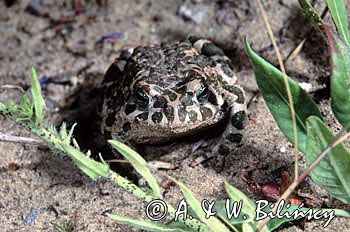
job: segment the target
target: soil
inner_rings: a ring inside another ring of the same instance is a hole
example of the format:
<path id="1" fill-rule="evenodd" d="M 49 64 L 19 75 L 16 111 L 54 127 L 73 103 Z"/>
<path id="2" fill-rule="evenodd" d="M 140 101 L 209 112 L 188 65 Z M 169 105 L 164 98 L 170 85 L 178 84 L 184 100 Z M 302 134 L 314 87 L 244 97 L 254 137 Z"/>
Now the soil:
<path id="1" fill-rule="evenodd" d="M 154 0 L 86 1 L 16 1 L 0 1 L 0 102 L 6 102 L 18 99 L 22 93 L 18 87 L 28 92 L 30 82 L 29 75 L 30 67 L 35 66 L 42 81 L 48 110 L 47 121 L 56 125 L 65 120 L 89 124 L 93 118 L 85 119 L 91 112 L 90 102 L 84 96 L 95 97 L 98 84 L 121 48 L 172 40 L 183 40 L 189 35 L 197 35 L 212 40 L 224 49 L 233 62 L 239 81 L 251 101 L 249 105 L 249 122 L 242 146 L 238 148 L 227 158 L 224 170 L 218 174 L 210 165 L 199 165 L 193 168 L 189 166 L 191 159 L 184 159 L 175 170 L 159 170 L 152 173 L 162 182 L 165 174 L 182 181 L 193 191 L 198 199 L 221 199 L 227 197 L 223 187 L 224 180 L 253 198 L 261 198 L 247 189 L 252 184 L 281 183 L 281 171 L 293 172 L 293 160 L 292 147 L 279 130 L 261 96 L 255 95 L 258 91 L 250 64 L 243 48 L 245 37 L 259 54 L 272 63 L 278 64 L 255 1 L 240 0 L 234 1 L 175 0 L 171 1 Z M 50 151 L 42 147 L 0 142 L 0 225 L 3 231 L 54 231 L 54 224 L 61 225 L 74 224 L 75 231 L 138 231 L 114 221 L 103 215 L 107 212 L 137 219 L 146 219 L 144 204 L 106 179 L 94 182 L 82 173 L 68 157 Z M 297 81 L 311 84 L 315 99 L 322 107 L 322 112 L 331 122 L 328 87 L 330 70 L 326 45 L 305 19 L 297 1 L 287 0 L 265 0 L 264 6 L 284 59 L 306 37 L 304 48 L 287 66 L 287 73 Z M 310 204 L 319 207 L 350 209 L 350 207 L 332 198 L 308 178 L 298 190 Z M 323 228 L 324 220 L 285 224 L 279 231 L 350 231 L 350 219 L 336 217 L 327 228 Z M 0 118 L 0 131 L 5 134 L 32 137 L 28 132 L 4 118 Z M 182 197 L 177 186 L 170 185 L 164 190 L 164 199 L 175 206 Z M 320 13 L 325 8 L 324 0 L 313 2 Z M 300 154 L 299 164 L 301 172 L 305 167 L 304 157 Z M 184 16 L 186 7 L 200 13 Z M 89 134 L 80 134 L 80 142 L 89 141 Z M 116 32 L 111 40 L 102 37 Z M 326 14 L 325 21 L 331 25 L 330 16 Z M 82 3 L 74 8 L 72 2 Z M 247 183 L 242 176 L 252 181 Z M 178 162 L 176 154 L 173 161 Z M 9 89 L 8 85 L 17 87 Z"/>

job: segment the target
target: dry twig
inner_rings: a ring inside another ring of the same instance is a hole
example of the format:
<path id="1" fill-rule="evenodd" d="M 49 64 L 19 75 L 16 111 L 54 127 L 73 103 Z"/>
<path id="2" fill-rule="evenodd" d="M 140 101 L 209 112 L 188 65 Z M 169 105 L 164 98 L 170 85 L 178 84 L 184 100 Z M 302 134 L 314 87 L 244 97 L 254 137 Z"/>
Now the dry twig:
<path id="1" fill-rule="evenodd" d="M 0 142 L 10 142 L 24 144 L 38 145 L 43 146 L 47 146 L 45 142 L 41 140 L 37 139 L 30 138 L 26 137 L 22 137 L 16 136 L 8 135 L 1 133 L 0 134 Z"/>
<path id="2" fill-rule="evenodd" d="M 279 65 L 283 75 L 284 82 L 288 97 L 288 102 L 290 107 L 291 119 L 292 117 L 293 134 L 295 163 L 294 168 L 294 178 L 295 180 L 298 176 L 298 148 L 297 131 L 295 113 L 292 96 L 285 69 L 281 55 L 275 39 L 271 28 L 265 11 L 262 4 L 261 0 L 256 0 L 263 19 L 266 28 L 269 36 L 274 48 Z"/>

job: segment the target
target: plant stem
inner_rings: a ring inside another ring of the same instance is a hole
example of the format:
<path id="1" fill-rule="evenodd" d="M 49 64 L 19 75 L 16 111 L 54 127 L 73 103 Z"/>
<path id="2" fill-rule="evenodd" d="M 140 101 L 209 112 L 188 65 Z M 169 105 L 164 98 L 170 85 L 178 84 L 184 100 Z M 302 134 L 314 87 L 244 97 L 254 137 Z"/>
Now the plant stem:
<path id="1" fill-rule="evenodd" d="M 286 72 L 280 52 L 275 39 L 270 25 L 265 11 L 262 4 L 261 0 L 256 0 L 267 31 L 275 51 L 278 62 L 283 75 L 284 82 L 286 90 L 288 97 L 288 101 L 289 103 L 292 122 L 293 129 L 294 151 L 294 157 L 295 161 L 294 168 L 294 177 L 295 181 L 298 176 L 298 149 L 297 130 L 296 123 L 294 106 L 290 88 L 287 78 Z"/>

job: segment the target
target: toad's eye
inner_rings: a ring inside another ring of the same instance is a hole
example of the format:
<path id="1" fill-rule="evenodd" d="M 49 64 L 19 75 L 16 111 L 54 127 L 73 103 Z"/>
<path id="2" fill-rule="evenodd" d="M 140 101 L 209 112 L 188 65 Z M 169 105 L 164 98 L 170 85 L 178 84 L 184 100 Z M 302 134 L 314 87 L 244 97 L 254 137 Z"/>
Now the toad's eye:
<path id="1" fill-rule="evenodd" d="M 150 101 L 150 97 L 148 95 L 143 89 L 139 88 L 138 88 L 134 90 L 134 97 L 136 104 L 140 106 L 140 107 L 144 107 L 148 106 Z"/>
<path id="2" fill-rule="evenodd" d="M 199 88 L 196 91 L 196 97 L 199 103 L 203 103 L 207 101 L 210 94 L 210 91 L 207 85 L 201 84 Z"/>

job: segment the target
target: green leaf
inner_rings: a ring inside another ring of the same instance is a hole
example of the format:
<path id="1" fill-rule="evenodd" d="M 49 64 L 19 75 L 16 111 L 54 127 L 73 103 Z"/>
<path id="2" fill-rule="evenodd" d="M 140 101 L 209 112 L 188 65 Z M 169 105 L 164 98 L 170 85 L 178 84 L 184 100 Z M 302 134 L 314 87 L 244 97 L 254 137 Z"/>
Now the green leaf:
<path id="1" fill-rule="evenodd" d="M 65 122 L 63 122 L 60 128 L 60 132 L 59 130 L 61 140 L 66 143 L 69 144 L 71 141 L 75 126 L 77 125 L 76 123 L 72 125 L 72 126 L 69 131 L 68 133 L 67 128 L 67 126 Z"/>
<path id="2" fill-rule="evenodd" d="M 251 225 L 251 223 L 245 223 L 243 224 L 242 225 L 242 231 L 245 232 L 255 232 L 257 228 L 256 227 Z"/>
<path id="3" fill-rule="evenodd" d="M 125 190 L 130 193 L 137 198 L 143 201 L 148 202 L 149 202 L 155 199 L 155 197 L 149 194 L 139 187 L 127 179 L 112 171 L 110 173 L 109 179 L 113 182 L 118 186 L 122 187 Z"/>
<path id="4" fill-rule="evenodd" d="M 66 123 L 64 121 L 61 126 L 59 131 L 60 137 L 63 141 L 64 140 L 66 139 L 68 135 Z"/>
<path id="5" fill-rule="evenodd" d="M 170 226 L 162 224 L 152 222 L 148 221 L 138 220 L 128 218 L 117 215 L 107 214 L 108 217 L 121 223 L 130 225 L 140 229 L 145 230 L 159 232 L 185 232 L 189 230 L 183 230 L 179 228 L 171 228 Z"/>
<path id="6" fill-rule="evenodd" d="M 327 0 L 327 4 L 328 8 L 329 9 L 338 32 L 340 36 L 345 42 L 348 46 L 350 46 L 349 39 L 348 20 L 347 18 L 345 5 L 343 0 Z"/>
<path id="7" fill-rule="evenodd" d="M 190 217 L 192 218 L 187 217 L 184 221 L 183 217 L 178 217 L 178 221 L 177 219 L 175 222 L 174 217 L 177 210 L 173 209 L 174 210 L 170 210 L 170 205 L 168 205 L 169 209 L 168 211 L 170 216 L 174 219 L 172 220 L 171 220 L 167 223 L 166 223 L 169 227 L 174 228 L 178 228 L 182 229 L 186 231 L 192 231 L 195 227 L 195 231 L 206 232 L 212 232 L 208 226 L 202 222 L 201 222 L 193 208 L 189 207 L 186 209 L 188 209 L 187 214 L 192 216 Z"/>
<path id="8" fill-rule="evenodd" d="M 269 108 L 271 113 L 284 135 L 294 144 L 293 137 L 293 132 L 292 121 L 290 111 L 290 106 L 288 101 L 287 92 L 285 88 L 284 80 L 281 71 L 276 68 L 259 56 L 252 50 L 247 42 L 245 44 L 246 51 L 254 70 L 257 83 L 260 91 L 265 100 L 267 105 Z M 295 81 L 288 77 L 287 77 L 291 92 L 295 111 L 299 149 L 303 152 L 305 151 L 306 143 L 306 119 L 312 115 L 322 118 L 321 113 L 312 99 Z"/>
<path id="9" fill-rule="evenodd" d="M 26 95 L 22 95 L 20 101 L 19 107 L 24 111 L 31 112 L 32 110 L 32 106 L 33 108 L 32 102 L 29 97 L 25 94 Z"/>
<path id="10" fill-rule="evenodd" d="M 212 232 L 212 230 L 210 230 L 208 226 L 196 219 L 186 219 L 185 221 L 180 218 L 177 221 L 171 220 L 165 225 L 169 226 L 171 228 L 178 228 L 185 231 L 196 231 L 205 232 Z M 197 229 L 194 229 L 195 228 Z"/>
<path id="11" fill-rule="evenodd" d="M 332 59 L 333 67 L 331 77 L 331 106 L 337 120 L 341 123 L 344 128 L 349 129 L 350 127 L 350 48 L 340 39 L 336 39 L 336 51 L 332 53 Z M 329 42 L 332 43 L 332 41 Z"/>
<path id="12" fill-rule="evenodd" d="M 40 124 L 43 120 L 45 114 L 45 110 L 46 106 L 45 107 L 45 102 L 42 96 L 40 84 L 37 75 L 36 71 L 33 66 L 31 70 L 31 86 L 32 84 L 31 91 L 34 105 L 35 119 L 35 123 Z"/>
<path id="13" fill-rule="evenodd" d="M 171 179 L 175 182 L 176 182 L 188 203 L 197 215 L 199 219 L 207 225 L 212 231 L 229 232 L 229 231 L 225 225 L 221 223 L 221 221 L 216 218 L 217 217 L 212 216 L 207 219 L 205 216 L 205 212 L 203 210 L 201 206 L 201 203 L 197 200 L 192 192 L 182 183 L 173 179 Z"/>
<path id="14" fill-rule="evenodd" d="M 248 217 L 247 221 L 254 221 L 255 217 L 255 206 L 253 202 L 251 202 L 249 198 L 243 193 L 225 181 L 225 183 L 224 183 L 226 191 L 231 199 L 235 202 L 243 201 L 242 202 L 242 208 L 241 212 L 247 215 L 248 215 Z"/>
<path id="15" fill-rule="evenodd" d="M 242 201 L 242 206 L 241 213 L 242 213 L 248 216 L 247 221 L 243 224 L 248 231 L 250 227 L 257 228 L 258 223 L 255 221 L 256 211 L 256 207 L 254 203 L 243 193 L 236 188 L 232 186 L 227 182 L 225 181 L 224 185 L 225 185 L 226 192 L 227 192 L 232 201 L 237 202 Z M 266 227 L 265 227 L 260 231 L 264 231 L 267 232 L 270 230 Z"/>
<path id="16" fill-rule="evenodd" d="M 328 211 L 334 211 L 336 216 L 344 217 L 349 218 L 350 218 L 350 212 L 344 210 L 338 209 L 323 209 L 321 210 Z"/>
<path id="17" fill-rule="evenodd" d="M 19 105 L 18 104 L 14 113 L 13 111 L 13 115 L 16 117 L 15 120 L 16 122 L 27 123 L 31 121 L 33 114 L 33 104 L 32 102 L 27 95 L 26 95 L 21 96 L 21 97 Z"/>
<path id="18" fill-rule="evenodd" d="M 214 202 L 216 203 L 215 204 L 213 208 L 213 211 L 217 212 L 218 216 L 227 220 L 232 224 L 230 225 L 237 225 L 245 223 L 246 220 L 244 220 L 243 215 L 242 213 L 239 214 L 237 218 L 233 217 L 229 219 L 228 216 L 226 209 L 226 204 L 227 204 L 226 200 L 218 200 Z M 236 201 L 228 200 L 230 204 L 229 206 L 231 210 L 233 208 L 234 204 L 234 202 Z"/>
<path id="19" fill-rule="evenodd" d="M 99 179 L 101 177 L 108 177 L 110 171 L 109 166 L 91 159 L 85 155 L 85 154 L 71 146 L 61 141 L 56 141 L 57 145 L 62 148 L 62 149 L 66 154 L 72 158 L 75 163 L 79 168 L 80 169 L 93 180 L 95 181 Z"/>
<path id="20" fill-rule="evenodd" d="M 72 139 L 74 130 L 77 125 L 77 123 L 74 123 L 71 127 L 68 134 L 66 138 L 63 138 L 66 143 L 70 143 L 71 139 Z"/>
<path id="21" fill-rule="evenodd" d="M 285 217 L 280 217 L 282 218 L 274 217 L 276 218 L 272 218 L 267 225 L 271 231 L 275 230 L 283 224 L 287 222 L 289 222 L 297 220 L 302 218 L 303 217 L 299 217 L 295 219 L 293 217 L 289 218 Z M 288 204 L 285 204 L 280 213 L 280 215 L 284 215 L 287 211 L 290 215 L 291 214 L 297 210 L 300 212 L 306 212 L 310 209 L 309 208 L 296 206 L 297 205 L 290 205 L 289 209 L 285 206 Z M 265 207 L 263 210 L 267 213 L 271 212 L 273 207 L 272 208 L 271 204 L 270 202 L 269 206 Z"/>
<path id="22" fill-rule="evenodd" d="M 326 36 L 324 32 L 321 27 L 324 23 L 322 19 L 316 10 L 310 3 L 308 0 L 299 0 L 299 3 L 303 10 L 306 18 L 307 18 L 316 31 L 319 32 L 325 41 L 326 43 L 327 41 Z"/>
<path id="23" fill-rule="evenodd" d="M 139 174 L 145 179 L 152 190 L 154 195 L 161 198 L 161 194 L 159 186 L 153 176 L 147 165 L 146 161 L 135 151 L 126 145 L 120 142 L 114 140 L 110 140 L 108 141 L 112 146 L 114 148 L 129 161 Z"/>
<path id="24" fill-rule="evenodd" d="M 312 171 L 310 175 L 313 181 L 321 187 L 325 189 L 328 193 L 345 203 L 350 204 L 350 180 L 349 176 L 350 170 L 350 154 L 342 144 L 340 144 L 333 148 L 330 152 Z M 310 165 L 315 158 L 326 148 L 328 144 L 335 140 L 336 138 L 320 119 L 312 116 L 307 121 L 307 146 L 305 156 L 307 165 Z"/>
<path id="25" fill-rule="evenodd" d="M 10 118 L 18 124 L 23 125 L 21 126 L 28 125 L 32 122 L 33 112 L 33 106 L 31 101 L 27 95 L 23 95 L 22 97 L 21 95 L 20 103 L 16 104 L 10 101 L 7 105 L 6 110 Z"/>

